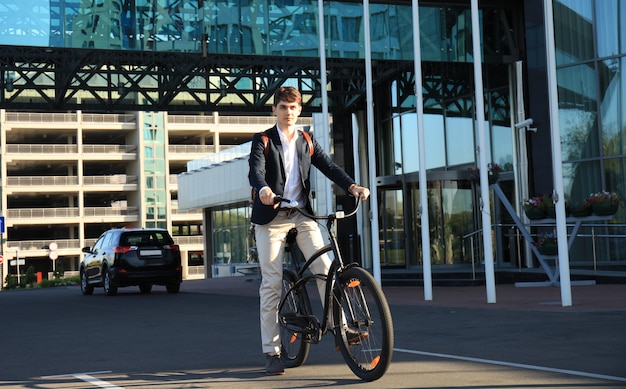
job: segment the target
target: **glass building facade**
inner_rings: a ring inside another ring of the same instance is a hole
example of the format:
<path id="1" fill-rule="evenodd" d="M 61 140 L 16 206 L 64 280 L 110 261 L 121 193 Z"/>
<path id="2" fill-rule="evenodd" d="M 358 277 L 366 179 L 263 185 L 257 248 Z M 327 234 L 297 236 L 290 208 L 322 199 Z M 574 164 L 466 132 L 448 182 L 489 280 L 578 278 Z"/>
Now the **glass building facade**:
<path id="1" fill-rule="evenodd" d="M 334 146 L 342 165 L 352 167 L 350 139 L 355 128 L 376 138 L 376 158 L 353 167 L 367 174 L 366 163 L 376 163 L 376 176 L 380 232 L 368 233 L 379 236 L 382 267 L 390 269 L 418 269 L 422 262 L 419 192 L 428 190 L 432 263 L 443 265 L 468 265 L 480 260 L 480 195 L 471 170 L 477 166 L 478 127 L 476 123 L 470 2 L 421 2 L 419 11 L 426 143 L 426 166 L 419 166 L 413 66 L 413 26 L 410 1 L 374 2 L 370 8 L 370 38 L 374 72 L 375 128 L 365 129 L 365 101 L 346 106 L 332 105 Z M 232 55 L 261 60 L 282 57 L 310 58 L 317 71 L 320 56 L 318 2 L 311 0 L 274 1 L 264 0 L 233 1 L 185 0 L 138 1 L 67 0 L 63 1 L 7 0 L 0 7 L 0 45 L 14 45 L 18 38 L 21 46 L 113 50 L 131 53 L 172 52 L 194 55 Z M 590 193 L 605 190 L 626 195 L 625 82 L 620 72 L 626 62 L 626 33 L 620 22 L 625 17 L 626 0 L 553 0 L 562 156 L 565 194 L 571 205 L 583 201 Z M 500 187 L 520 214 L 523 196 L 550 195 L 553 185 L 545 56 L 546 48 L 542 1 L 496 1 L 480 2 L 480 26 L 488 161 L 501 167 Z M 581 228 L 570 254 L 573 266 L 623 265 L 626 260 L 624 203 L 611 221 L 591 222 Z M 329 59 L 365 59 L 363 6 L 361 2 L 324 1 L 324 52 Z M 533 266 L 533 258 L 526 258 L 509 216 L 495 197 L 492 208 L 497 267 Z M 144 147 L 154 147 L 154 159 L 144 163 L 146 216 L 159 226 L 165 209 L 159 196 L 158 114 L 145 128 Z M 231 230 L 228 242 L 248 242 L 244 204 L 232 204 L 232 209 L 215 209 L 211 215 L 217 227 L 211 239 L 217 251 L 226 241 L 224 229 Z M 528 190 L 520 192 L 520 141 L 528 143 Z M 271 67 L 263 77 L 238 78 L 232 88 L 247 89 L 256 83 L 272 86 Z M 533 119 L 537 132 L 520 134 L 515 127 L 520 112 Z M 185 85 L 206 90 L 222 83 L 198 77 Z M 329 92 L 341 93 L 341 88 L 362 84 L 361 78 L 340 83 L 328 83 Z M 172 97 L 172 104 L 194 100 L 192 95 L 183 91 Z M 428 188 L 418 188 L 419 169 L 427 169 Z M 28 79 L 3 75 L 14 86 L 28 86 Z M 320 98 L 311 100 L 310 109 L 319 110 Z M 320 80 L 303 85 L 313 93 Z"/>

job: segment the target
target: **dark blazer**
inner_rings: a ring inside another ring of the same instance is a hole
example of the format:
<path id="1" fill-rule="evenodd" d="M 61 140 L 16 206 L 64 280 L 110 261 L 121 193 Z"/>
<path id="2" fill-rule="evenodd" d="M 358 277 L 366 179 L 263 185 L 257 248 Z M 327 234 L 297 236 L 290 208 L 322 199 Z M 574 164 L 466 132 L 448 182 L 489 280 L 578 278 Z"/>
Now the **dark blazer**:
<path id="1" fill-rule="evenodd" d="M 264 152 L 264 143 L 260 132 L 253 136 L 249 162 L 250 169 L 249 174 L 250 184 L 257 194 L 260 189 L 266 186 L 270 187 L 275 194 L 280 195 L 284 193 L 286 177 L 285 177 L 283 152 L 277 125 L 265 131 L 269 139 L 267 157 Z M 310 166 L 314 166 L 328 178 L 346 191 L 355 181 L 326 154 L 316 140 L 312 139 L 314 151 L 311 156 L 308 144 L 302 133 L 298 131 L 298 137 L 296 145 L 298 155 L 300 172 L 304 193 L 307 199 L 306 209 L 312 213 L 310 202 Z M 256 224 L 266 224 L 272 221 L 278 213 L 278 209 L 262 204 L 258 196 L 254 196 L 251 221 Z"/>

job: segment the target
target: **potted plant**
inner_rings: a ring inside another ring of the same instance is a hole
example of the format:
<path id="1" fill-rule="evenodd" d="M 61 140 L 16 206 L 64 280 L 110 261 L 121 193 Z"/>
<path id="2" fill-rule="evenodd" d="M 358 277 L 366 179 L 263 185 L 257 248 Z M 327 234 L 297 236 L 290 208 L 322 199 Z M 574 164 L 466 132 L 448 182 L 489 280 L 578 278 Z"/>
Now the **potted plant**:
<path id="1" fill-rule="evenodd" d="M 553 232 L 543 232 L 538 234 L 537 239 L 532 245 L 536 246 L 540 253 L 546 255 L 557 255 L 558 251 L 557 240 L 557 235 Z"/>
<path id="2" fill-rule="evenodd" d="M 542 219 L 546 218 L 547 214 L 547 199 L 543 196 L 536 196 L 524 200 L 523 204 L 523 208 L 526 215 L 530 220 L 535 220 Z"/>
<path id="3" fill-rule="evenodd" d="M 572 203 L 570 207 L 570 212 L 573 217 L 586 217 L 591 215 L 593 211 L 592 208 L 592 204 L 588 199 L 584 199 L 583 201 L 577 202 Z"/>
<path id="4" fill-rule="evenodd" d="M 499 179 L 499 173 L 502 172 L 502 168 L 496 163 L 488 163 L 488 181 L 489 185 L 495 184 Z M 475 167 L 469 169 L 472 174 L 472 179 L 476 182 L 480 182 L 480 169 Z"/>
<path id="5" fill-rule="evenodd" d="M 604 190 L 591 194 L 587 200 L 591 203 L 592 209 L 595 214 L 599 216 L 603 216 L 612 215 L 616 213 L 619 207 L 619 204 L 621 200 L 620 196 L 615 192 L 610 192 Z"/>

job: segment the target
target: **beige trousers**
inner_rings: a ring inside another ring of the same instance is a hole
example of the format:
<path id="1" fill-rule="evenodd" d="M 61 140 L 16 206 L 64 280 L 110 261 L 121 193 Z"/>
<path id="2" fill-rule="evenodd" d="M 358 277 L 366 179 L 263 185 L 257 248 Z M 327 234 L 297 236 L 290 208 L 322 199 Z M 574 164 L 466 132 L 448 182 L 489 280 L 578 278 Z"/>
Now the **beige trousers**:
<path id="1" fill-rule="evenodd" d="M 260 318 L 262 349 L 264 353 L 272 355 L 280 355 L 280 336 L 277 318 L 277 312 L 282 290 L 282 282 L 283 262 L 286 237 L 289 230 L 295 227 L 298 231 L 296 241 L 305 258 L 309 258 L 314 252 L 325 245 L 319 226 L 316 222 L 294 211 L 289 217 L 288 212 L 281 211 L 272 222 L 265 225 L 255 225 L 255 231 L 256 243 L 262 279 L 259 292 L 260 296 Z M 331 264 L 330 259 L 325 255 L 316 260 L 309 269 L 316 274 L 327 274 Z M 325 292 L 325 285 L 323 281 L 317 280 L 317 284 L 321 297 Z"/>

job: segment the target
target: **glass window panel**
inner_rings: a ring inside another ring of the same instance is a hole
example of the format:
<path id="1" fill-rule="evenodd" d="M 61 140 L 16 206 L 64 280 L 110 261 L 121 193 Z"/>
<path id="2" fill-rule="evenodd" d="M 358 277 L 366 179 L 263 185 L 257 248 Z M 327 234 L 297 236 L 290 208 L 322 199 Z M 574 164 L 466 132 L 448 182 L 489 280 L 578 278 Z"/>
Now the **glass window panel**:
<path id="1" fill-rule="evenodd" d="M 147 207 L 146 210 L 146 219 L 149 220 L 154 220 L 155 218 L 155 207 Z"/>
<path id="2" fill-rule="evenodd" d="M 624 200 L 626 197 L 626 157 L 622 157 L 618 158 L 612 158 L 604 161 L 604 170 L 605 184 L 603 189 L 620 193 Z M 622 210 L 625 207 L 621 206 Z"/>
<path id="3" fill-rule="evenodd" d="M 162 175 L 160 175 L 156 177 L 157 181 L 157 188 L 160 189 L 164 189 L 166 185 L 166 177 Z"/>
<path id="4" fill-rule="evenodd" d="M 392 119 L 393 131 L 393 146 L 394 166 L 394 170 L 392 174 L 402 174 L 403 170 L 402 161 L 402 130 L 400 117 L 395 117 Z"/>
<path id="5" fill-rule="evenodd" d="M 491 161 L 498 164 L 504 171 L 513 171 L 513 149 L 512 132 L 510 127 L 493 125 L 492 128 L 492 156 Z"/>
<path id="6" fill-rule="evenodd" d="M 618 32 L 619 25 L 618 0 L 595 0 L 595 9 L 596 19 L 595 24 L 597 35 L 597 49 L 599 57 L 613 56 L 619 53 L 619 44 L 618 39 L 620 35 Z"/>
<path id="7" fill-rule="evenodd" d="M 620 150 L 619 154 L 626 155 L 626 88 L 626 78 L 620 76 L 620 85 L 618 103 L 620 108 L 618 110 L 619 119 L 618 120 L 619 124 Z M 623 74 L 626 70 L 626 57 L 623 57 L 621 61 L 621 65 L 619 70 L 619 74 Z"/>
<path id="8" fill-rule="evenodd" d="M 556 0 L 554 3 L 554 9 L 553 13 L 554 19 L 556 58 L 557 65 L 560 65 L 594 58 L 594 45 L 592 23 L 592 2 L 588 0 Z"/>
<path id="9" fill-rule="evenodd" d="M 414 113 L 406 113 L 401 116 L 402 136 L 402 146 L 403 152 L 402 165 L 404 173 L 415 172 L 419 170 L 419 153 L 417 121 L 417 115 Z"/>
<path id="10" fill-rule="evenodd" d="M 599 63 L 603 71 L 599 72 L 600 80 L 600 89 L 599 94 L 601 97 L 600 106 L 602 129 L 602 152 L 604 156 L 623 154 L 623 143 L 622 104 L 619 104 L 623 98 L 622 90 L 623 86 L 621 74 L 619 70 L 619 61 L 612 59 Z"/>
<path id="11" fill-rule="evenodd" d="M 445 250 L 443 256 L 446 264 L 459 263 L 463 261 L 463 237 L 474 230 L 473 217 L 473 193 L 470 186 L 463 188 L 460 181 L 443 181 L 442 190 L 442 204 L 445 240 L 444 245 Z"/>
<path id="12" fill-rule="evenodd" d="M 623 23 L 619 23 L 618 26 L 619 30 L 620 42 L 620 53 L 626 53 L 626 27 L 624 27 Z M 616 12 L 618 15 L 618 21 L 622 21 L 626 20 L 626 6 L 622 1 L 618 3 L 618 8 Z"/>
<path id="13" fill-rule="evenodd" d="M 439 115 L 430 115 L 424 114 L 424 126 L 426 150 L 425 154 L 427 169 L 430 169 L 445 166 L 446 161 L 445 158 L 445 134 L 443 120 L 443 116 Z"/>
<path id="14" fill-rule="evenodd" d="M 475 155 L 473 121 L 471 118 L 456 117 L 448 117 L 445 119 L 446 131 L 446 142 L 448 165 L 458 165 L 468 163 L 473 163 L 475 159 Z"/>
<path id="15" fill-rule="evenodd" d="M 559 97 L 559 115 L 561 134 L 562 160 L 568 161 L 599 156 L 599 147 L 597 122 L 596 89 L 596 79 L 594 69 L 587 65 L 578 65 L 557 70 L 557 78 Z"/>
<path id="16" fill-rule="evenodd" d="M 565 196 L 573 207 L 579 204 L 592 193 L 600 190 L 602 186 L 599 161 L 591 161 L 589 162 L 563 163 L 563 183 Z"/>

